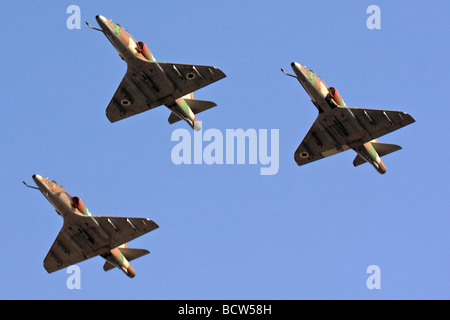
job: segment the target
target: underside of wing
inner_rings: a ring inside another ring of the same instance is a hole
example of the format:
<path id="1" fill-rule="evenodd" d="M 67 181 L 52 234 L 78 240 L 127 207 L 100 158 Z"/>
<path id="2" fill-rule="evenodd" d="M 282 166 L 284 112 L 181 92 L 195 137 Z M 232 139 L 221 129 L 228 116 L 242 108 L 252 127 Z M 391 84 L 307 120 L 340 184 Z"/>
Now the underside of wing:
<path id="1" fill-rule="evenodd" d="M 122 80 L 119 86 L 109 104 L 106 110 L 106 115 L 110 122 L 115 122 L 129 117 L 151 109 L 150 101 L 146 100 L 144 95 L 140 92 L 134 84 L 130 76 L 127 71 L 127 73 Z"/>
<path id="2" fill-rule="evenodd" d="M 416 121 L 411 116 L 405 112 L 399 111 L 379 110 L 373 109 L 349 108 L 361 126 L 369 136 L 368 141 L 379 138 L 384 135 L 399 129 Z"/>
<path id="3" fill-rule="evenodd" d="M 81 223 L 64 225 L 53 244 L 50 250 L 44 260 L 44 268 L 50 273 L 56 271 L 106 252 L 108 251 L 108 242 L 103 239 L 98 239 L 93 231 Z"/>
<path id="4" fill-rule="evenodd" d="M 132 240 L 159 227 L 157 224 L 149 219 L 141 218 L 108 217 L 98 216 L 78 216 L 69 223 L 65 223 L 58 235 L 44 261 L 44 268 L 50 273 L 93 257 L 104 254 L 116 247 Z"/>
<path id="5" fill-rule="evenodd" d="M 44 260 L 43 264 L 47 272 L 51 273 L 90 258 L 90 256 L 83 254 L 81 249 L 74 242 L 69 235 L 65 235 L 65 231 L 61 230 Z"/>
<path id="6" fill-rule="evenodd" d="M 113 248 L 128 242 L 140 236 L 156 229 L 159 227 L 154 221 L 144 218 L 111 217 L 100 216 L 96 216 L 95 219 L 99 225 L 100 228 L 105 231 L 105 232 L 112 244 L 111 248 Z"/>
<path id="7" fill-rule="evenodd" d="M 175 89 L 172 84 L 168 82 L 159 68 L 154 62 L 146 61 L 139 61 L 143 59 L 136 58 L 136 61 L 133 60 L 128 63 L 128 70 L 110 102 L 106 110 L 106 115 L 111 122 L 115 122 L 143 112 L 164 104 L 166 102 L 165 98 L 170 98 Z"/>
<path id="8" fill-rule="evenodd" d="M 349 145 L 337 145 L 335 141 L 333 140 L 328 128 L 324 126 L 316 118 L 316 120 L 302 142 L 297 149 L 294 154 L 294 158 L 297 164 L 301 166 L 315 161 L 338 153 L 349 149 Z"/>
<path id="9" fill-rule="evenodd" d="M 115 93 L 106 110 L 106 115 L 111 122 L 115 122 L 129 117 L 162 105 L 173 104 L 175 100 L 185 95 L 193 92 L 225 77 L 225 75 L 221 70 L 211 66 L 190 65 L 147 61 L 137 57 L 128 61 L 128 67 L 127 72 Z"/>
<path id="10" fill-rule="evenodd" d="M 158 62 L 159 66 L 163 69 L 168 77 L 174 85 L 177 90 L 177 98 L 193 92 L 197 90 L 213 83 L 226 77 L 226 76 L 220 69 L 211 66 L 195 65 L 168 63 Z"/>

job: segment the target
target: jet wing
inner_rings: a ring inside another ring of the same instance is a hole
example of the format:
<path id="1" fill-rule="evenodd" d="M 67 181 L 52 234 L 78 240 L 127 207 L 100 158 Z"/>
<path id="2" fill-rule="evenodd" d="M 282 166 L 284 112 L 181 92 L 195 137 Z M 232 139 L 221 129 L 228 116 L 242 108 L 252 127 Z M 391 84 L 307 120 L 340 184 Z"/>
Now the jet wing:
<path id="1" fill-rule="evenodd" d="M 147 61 L 137 57 L 128 61 L 128 67 L 127 72 L 109 104 L 106 110 L 106 115 L 111 122 L 115 122 L 162 105 L 171 104 L 177 99 L 185 95 L 193 92 L 225 77 L 225 75 L 220 69 L 210 66 L 190 65 Z"/>
<path id="2" fill-rule="evenodd" d="M 159 66 L 163 69 L 167 76 L 174 85 L 178 92 L 176 99 L 211 84 L 226 77 L 226 76 L 220 69 L 211 66 L 195 65 L 181 64 L 157 62 Z"/>
<path id="3" fill-rule="evenodd" d="M 106 110 L 106 115 L 110 122 L 115 122 L 143 112 L 152 109 L 151 100 L 145 97 L 139 88 L 144 84 L 137 84 L 136 79 L 132 72 L 128 71 L 125 75 L 120 84 L 109 104 Z"/>
<path id="4" fill-rule="evenodd" d="M 111 249 L 128 242 L 136 238 L 157 228 L 157 224 L 151 220 L 144 218 L 111 217 L 95 216 L 77 216 L 69 222 L 65 222 L 44 261 L 44 268 L 50 273 L 93 257 L 99 255 L 108 253 Z"/>
<path id="5" fill-rule="evenodd" d="M 313 124 L 311 128 L 297 149 L 294 154 L 294 158 L 296 162 L 299 166 L 339 153 L 346 150 L 350 149 L 348 145 L 343 145 L 339 147 L 333 139 L 332 140 L 327 128 L 322 125 L 317 118 Z"/>
<path id="6" fill-rule="evenodd" d="M 349 108 L 359 123 L 364 129 L 369 136 L 366 142 L 371 140 L 376 139 L 384 135 L 399 129 L 414 122 L 413 117 L 406 113 L 401 111 L 394 111 L 370 109 L 354 108 Z"/>
<path id="7" fill-rule="evenodd" d="M 335 125 L 327 127 L 320 122 L 320 114 L 294 154 L 295 160 L 299 166 L 327 157 L 352 148 L 353 145 L 368 142 L 405 126 L 416 121 L 408 114 L 400 111 L 377 110 L 373 109 L 349 108 L 338 107 L 331 111 L 331 119 L 335 121 Z M 357 128 L 350 119 L 354 117 L 356 119 L 358 126 Z M 335 129 L 345 134 L 342 135 L 336 134 Z"/>

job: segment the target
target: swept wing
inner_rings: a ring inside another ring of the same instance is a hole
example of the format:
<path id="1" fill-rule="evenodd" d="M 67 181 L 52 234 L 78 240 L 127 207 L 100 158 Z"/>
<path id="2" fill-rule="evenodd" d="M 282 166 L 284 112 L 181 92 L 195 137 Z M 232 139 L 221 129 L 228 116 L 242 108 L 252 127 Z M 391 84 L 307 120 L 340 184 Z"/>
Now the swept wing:
<path id="1" fill-rule="evenodd" d="M 114 248 L 130 241 L 157 228 L 157 224 L 151 220 L 144 218 L 137 218 L 94 216 L 77 216 L 65 222 L 44 261 L 44 268 L 50 273 L 98 255 L 105 254 Z"/>
<path id="2" fill-rule="evenodd" d="M 295 152 L 294 155 L 295 160 L 299 166 L 333 155 L 352 148 L 355 145 L 360 145 L 378 138 L 386 134 L 394 131 L 414 122 L 415 121 L 409 114 L 400 111 L 378 110 L 374 109 L 352 108 L 337 107 L 331 110 L 327 116 L 320 114 L 313 124 L 311 128 Z"/>
<path id="3" fill-rule="evenodd" d="M 128 69 L 121 83 L 115 93 L 106 110 L 106 115 L 111 122 L 115 122 L 159 106 L 171 103 L 176 99 L 193 92 L 225 77 L 225 75 L 220 69 L 210 66 L 169 63 L 149 61 L 136 57 L 128 61 Z"/>

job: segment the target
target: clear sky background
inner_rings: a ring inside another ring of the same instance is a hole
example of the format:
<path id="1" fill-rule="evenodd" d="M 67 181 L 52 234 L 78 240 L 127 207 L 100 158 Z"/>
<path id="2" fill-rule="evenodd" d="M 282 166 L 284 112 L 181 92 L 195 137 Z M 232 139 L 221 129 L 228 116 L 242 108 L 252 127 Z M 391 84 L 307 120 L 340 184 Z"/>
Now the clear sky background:
<path id="1" fill-rule="evenodd" d="M 0 175 L 3 188 L 0 196 L 2 257 L 0 268 L 0 298 L 7 299 L 434 299 L 450 299 L 449 166 L 448 129 L 449 55 L 449 1 L 439 1 L 161 1 L 1 1 L 2 38 Z M 196 92 L 195 98 L 215 101 L 219 106 L 200 115 L 204 129 L 279 129 L 279 172 L 271 176 L 260 176 L 261 164 L 221 165 L 176 165 L 171 162 L 172 132 L 178 128 L 190 129 L 184 121 L 170 126 L 167 121 L 170 112 L 164 106 L 111 125 L 104 111 L 126 71 L 126 66 L 106 37 L 83 24 L 86 20 L 96 27 L 95 15 L 101 14 L 124 26 L 138 40 L 145 41 L 158 61 L 212 65 L 221 68 L 228 77 Z M 80 196 L 94 215 L 147 217 L 158 223 L 160 228 L 129 243 L 129 247 L 148 248 L 152 253 L 132 262 L 137 275 L 131 280 L 118 270 L 103 272 L 104 259 L 97 257 L 78 264 L 81 270 L 81 290 L 68 290 L 66 269 L 48 275 L 42 263 L 63 223 L 43 195 L 22 185 L 22 180 L 32 183 L 31 176 L 36 173 L 58 181 L 74 196 Z M 279 67 L 291 72 L 290 62 L 300 62 L 317 72 L 327 85 L 337 87 L 348 106 L 405 111 L 415 117 L 416 123 L 381 138 L 380 142 L 400 144 L 404 149 L 383 158 L 388 173 L 379 175 L 370 164 L 353 168 L 353 150 L 298 168 L 292 156 L 318 114 L 299 82 L 282 74 Z M 81 8 L 81 30 L 68 30 L 66 8 L 74 3 Z M 381 290 L 368 290 L 366 267 L 377 264 L 381 271 Z M 374 4 L 381 8 L 381 30 L 367 29 L 367 6 Z"/>

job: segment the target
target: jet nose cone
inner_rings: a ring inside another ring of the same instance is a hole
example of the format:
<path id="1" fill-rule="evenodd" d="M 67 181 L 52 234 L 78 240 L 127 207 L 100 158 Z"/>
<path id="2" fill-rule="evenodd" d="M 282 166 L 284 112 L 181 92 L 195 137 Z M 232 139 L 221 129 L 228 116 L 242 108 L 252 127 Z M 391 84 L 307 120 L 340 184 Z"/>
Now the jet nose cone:
<path id="1" fill-rule="evenodd" d="M 94 18 L 96 18 L 97 22 L 102 29 L 107 26 L 107 23 L 108 19 L 101 15 L 98 15 Z"/>
<path id="2" fill-rule="evenodd" d="M 291 66 L 293 70 L 297 76 L 299 80 L 303 81 L 305 80 L 307 76 L 304 73 L 302 69 L 304 69 L 304 67 L 300 64 L 296 62 L 292 62 L 291 65 Z"/>
<path id="3" fill-rule="evenodd" d="M 41 176 L 37 174 L 34 174 L 32 177 L 38 188 L 42 191 L 46 186 L 45 181 L 44 183 L 44 178 Z"/>
<path id="4" fill-rule="evenodd" d="M 301 69 L 302 65 L 297 62 L 293 62 L 292 61 L 291 66 L 293 69 L 295 68 L 299 70 Z"/>

